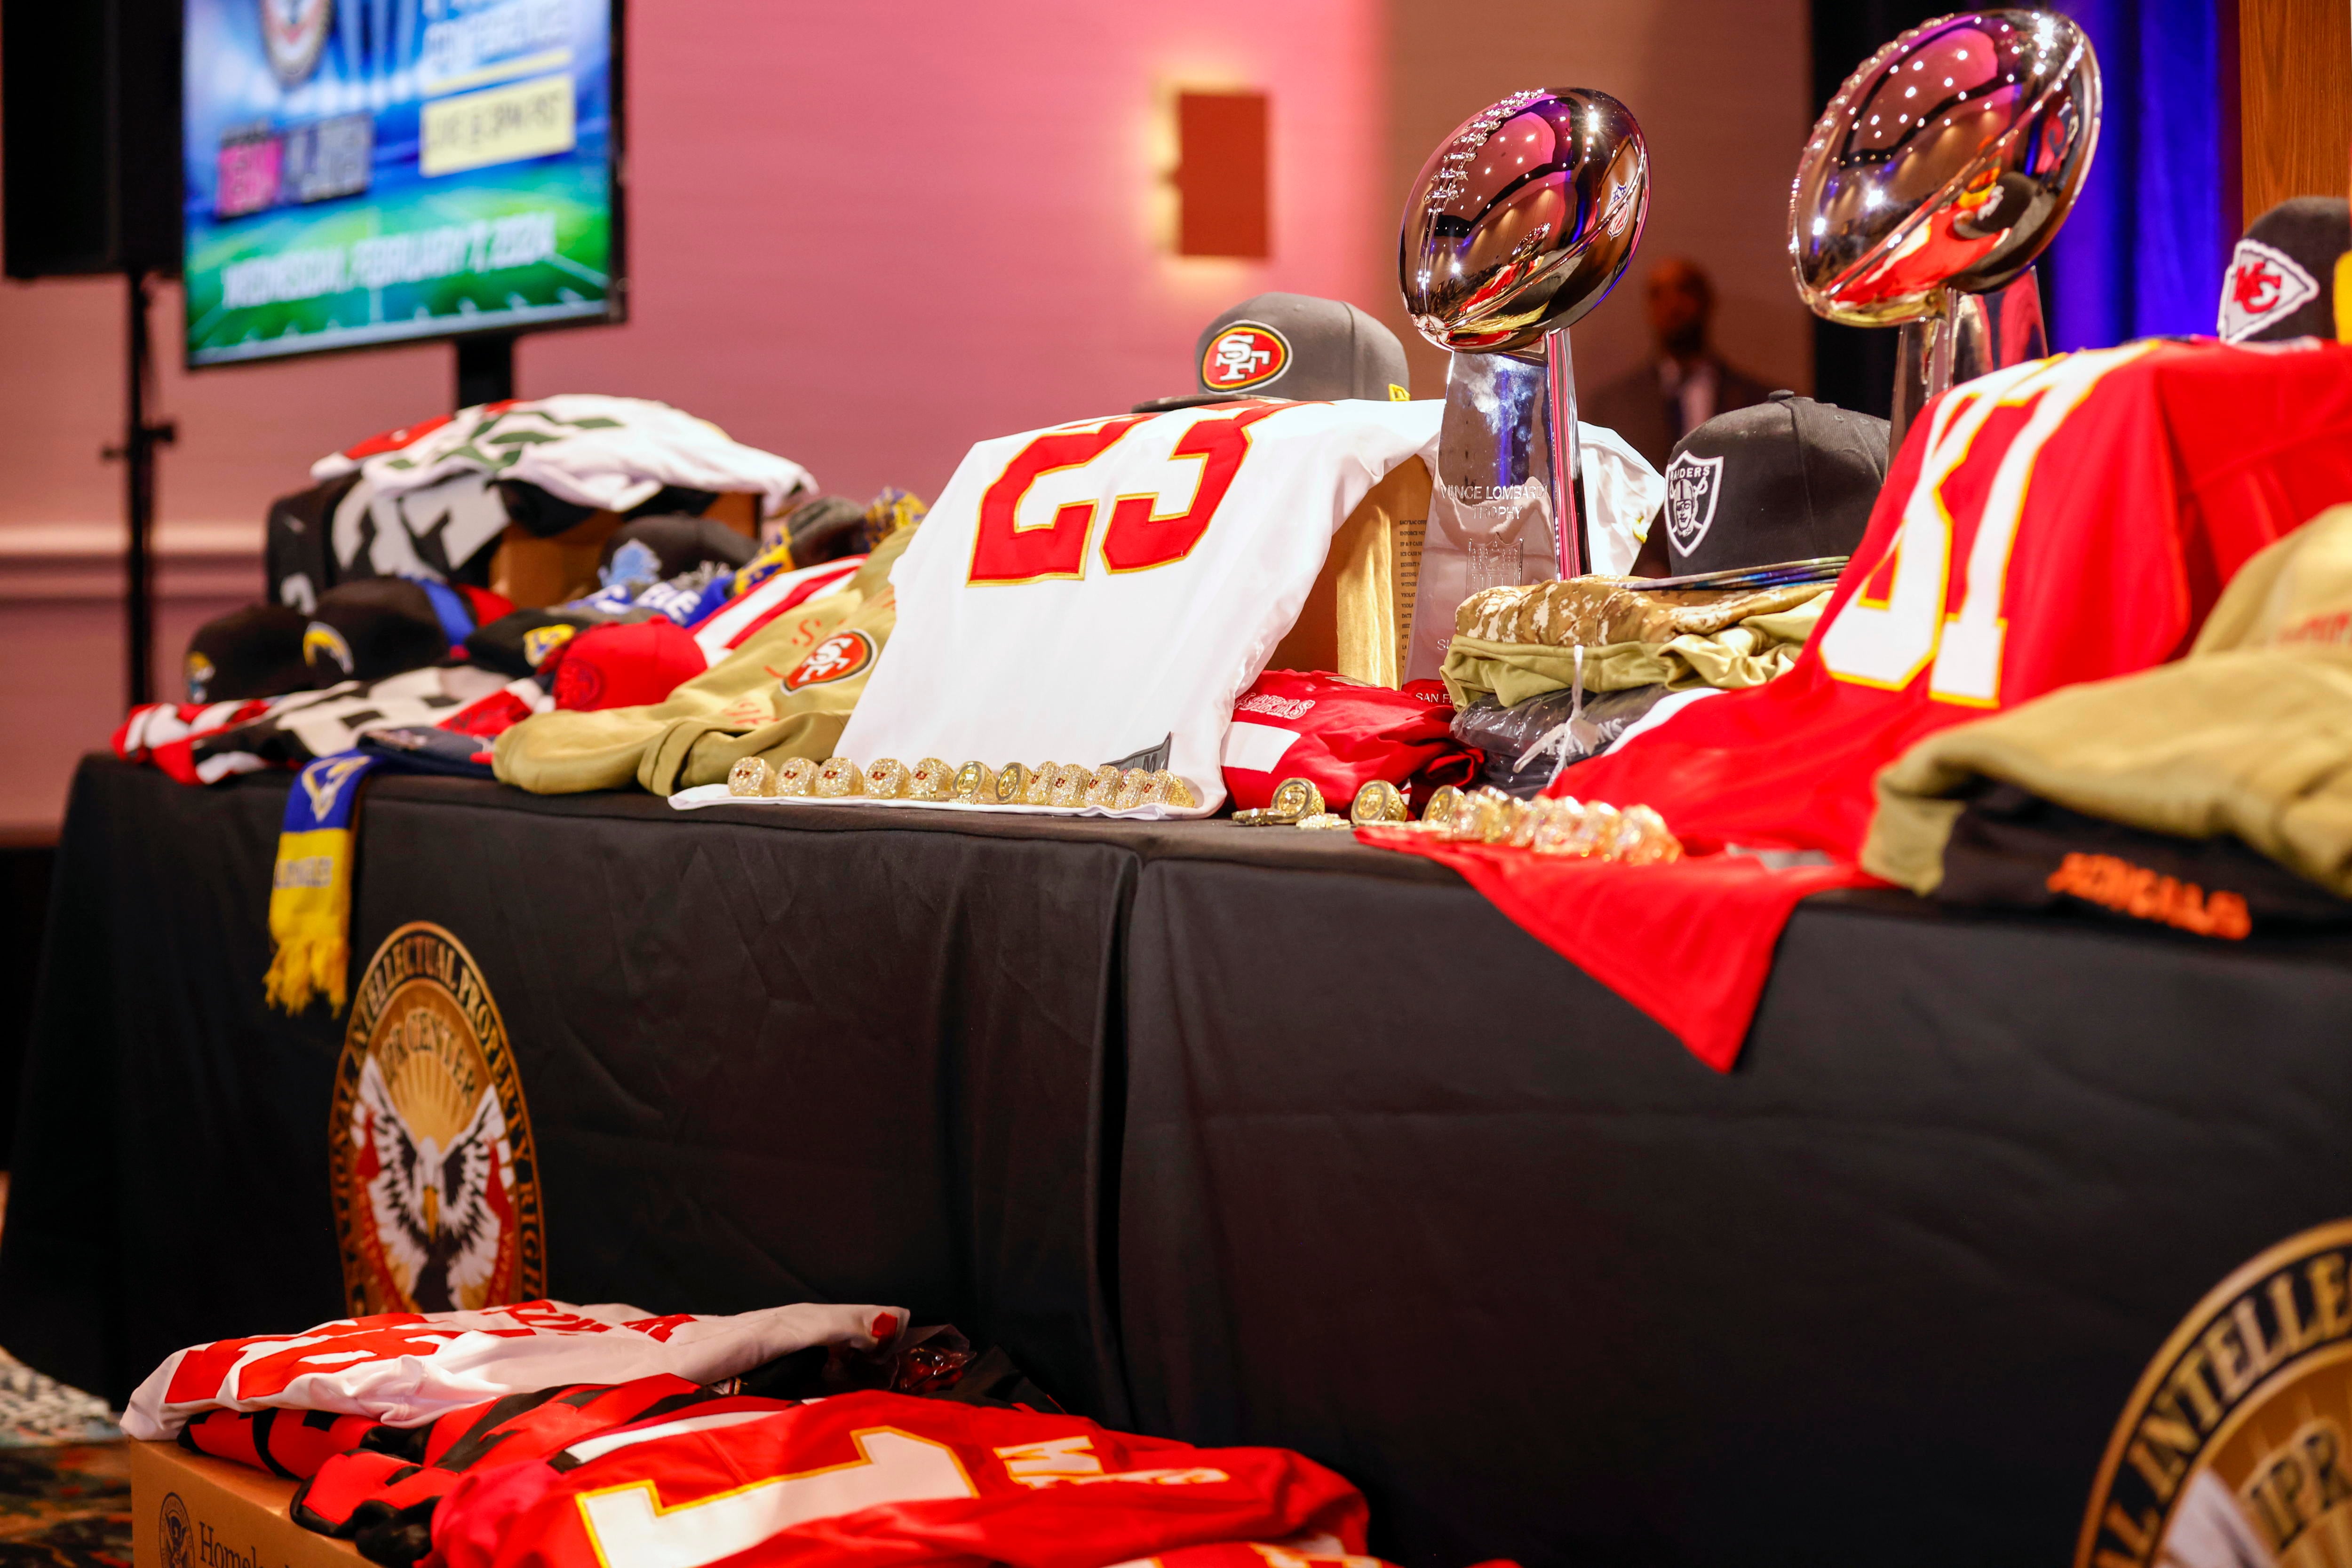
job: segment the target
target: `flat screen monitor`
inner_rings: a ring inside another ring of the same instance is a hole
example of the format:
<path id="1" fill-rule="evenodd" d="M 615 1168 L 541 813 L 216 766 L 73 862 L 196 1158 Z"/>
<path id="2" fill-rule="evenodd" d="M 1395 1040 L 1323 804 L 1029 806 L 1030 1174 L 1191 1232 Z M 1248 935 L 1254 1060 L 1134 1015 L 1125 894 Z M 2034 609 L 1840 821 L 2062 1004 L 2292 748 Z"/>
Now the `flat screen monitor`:
<path id="1" fill-rule="evenodd" d="M 623 319 L 618 0 L 184 0 L 185 362 L 197 367 L 425 340 Z"/>

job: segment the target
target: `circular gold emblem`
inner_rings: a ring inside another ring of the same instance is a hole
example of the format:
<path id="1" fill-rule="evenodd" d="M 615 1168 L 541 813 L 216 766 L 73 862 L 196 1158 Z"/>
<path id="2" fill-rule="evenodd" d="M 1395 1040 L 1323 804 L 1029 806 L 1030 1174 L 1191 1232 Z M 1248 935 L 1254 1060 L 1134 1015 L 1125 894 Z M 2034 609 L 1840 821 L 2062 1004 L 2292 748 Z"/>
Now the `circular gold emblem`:
<path id="1" fill-rule="evenodd" d="M 2257 1256 L 2209 1294 L 2178 1328 L 2146 1371 L 2112 1437 L 2091 1495 L 2075 1556 L 2076 1568 L 2337 1568 L 2352 1564 L 2352 1221 L 2338 1221 L 2303 1233 Z"/>
<path id="2" fill-rule="evenodd" d="M 375 953 L 360 980 L 338 1070 L 330 1134 L 333 1197 L 349 1306 L 352 1314 L 469 1309 L 533 1299 L 544 1294 L 544 1233 L 535 1155 L 525 1103 L 499 1013 L 473 959 L 453 935 L 436 925 L 415 921 L 393 932 Z"/>

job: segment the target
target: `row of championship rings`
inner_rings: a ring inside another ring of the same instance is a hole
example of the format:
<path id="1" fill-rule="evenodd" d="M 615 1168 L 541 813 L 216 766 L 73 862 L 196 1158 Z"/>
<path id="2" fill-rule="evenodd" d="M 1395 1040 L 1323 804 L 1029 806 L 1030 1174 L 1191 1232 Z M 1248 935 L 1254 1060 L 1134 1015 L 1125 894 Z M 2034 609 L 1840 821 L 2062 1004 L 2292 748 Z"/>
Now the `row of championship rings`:
<path id="1" fill-rule="evenodd" d="M 1305 778 L 1292 778 L 1279 783 L 1265 807 L 1236 810 L 1233 820 L 1244 827 L 1289 826 L 1307 830 L 1335 830 L 1381 823 L 1407 823 L 1410 810 L 1401 791 L 1391 783 L 1378 779 L 1365 785 L 1358 793 L 1347 819 L 1329 811 L 1318 786 Z"/>
<path id="2" fill-rule="evenodd" d="M 1650 807 L 1637 804 L 1620 809 L 1602 802 L 1581 802 L 1568 796 L 1521 800 L 1489 786 L 1466 792 L 1446 785 L 1434 791 L 1421 821 L 1408 824 L 1411 830 L 1454 841 L 1526 849 L 1537 853 L 1650 864 L 1682 859 L 1684 849 L 1659 813 Z"/>
<path id="3" fill-rule="evenodd" d="M 894 800 L 1126 810 L 1149 806 L 1196 809 L 1199 800 L 1181 779 L 1167 771 L 1048 763 L 1034 768 L 1015 762 L 998 769 L 974 760 L 957 767 L 939 758 L 926 758 L 910 767 L 896 759 L 882 759 L 862 768 L 847 758 L 835 757 L 820 763 L 796 758 L 773 766 L 753 756 L 738 760 L 730 770 L 728 787 L 730 796 Z"/>

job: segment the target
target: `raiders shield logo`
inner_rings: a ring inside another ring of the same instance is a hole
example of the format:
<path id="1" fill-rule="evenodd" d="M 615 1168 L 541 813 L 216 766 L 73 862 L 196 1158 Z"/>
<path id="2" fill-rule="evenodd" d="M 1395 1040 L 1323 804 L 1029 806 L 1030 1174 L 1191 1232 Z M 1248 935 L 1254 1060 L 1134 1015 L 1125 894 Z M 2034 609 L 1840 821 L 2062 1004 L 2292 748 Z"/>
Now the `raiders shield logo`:
<path id="1" fill-rule="evenodd" d="M 2321 293 L 2317 281 L 2293 256 L 2259 240 L 2242 239 L 2237 244 L 2225 278 L 2219 313 L 2217 335 L 2224 341 L 2241 341 L 2290 316 Z"/>
<path id="2" fill-rule="evenodd" d="M 2093 1488 L 2074 1559 L 2076 1568 L 2331 1568 L 2352 1563 L 2352 1221 L 2338 1221 L 2303 1233 L 2256 1257 L 2216 1288 L 2184 1320 L 2148 1365 L 2115 1430 Z"/>
<path id="3" fill-rule="evenodd" d="M 1213 339 L 1204 352 L 1200 370 L 1202 383 L 1212 392 L 1231 392 L 1261 385 L 1279 376 L 1287 366 L 1292 354 L 1286 339 L 1272 328 L 1252 323 L 1234 323 Z"/>
<path id="4" fill-rule="evenodd" d="M 1690 555 L 1707 533 L 1716 512 L 1724 457 L 1700 458 L 1685 454 L 1672 459 L 1665 475 L 1667 489 L 1665 517 L 1671 545 L 1677 555 Z"/>
<path id="5" fill-rule="evenodd" d="M 545 1246 L 536 1160 L 528 1113 L 499 1010 L 469 954 L 449 931 L 418 921 L 395 930 L 375 953 L 360 982 L 337 1072 L 330 1133 L 332 1192 L 349 1308 L 352 1314 L 472 1309 L 534 1299 L 545 1293 Z"/>
<path id="6" fill-rule="evenodd" d="M 266 54 L 281 87 L 289 90 L 301 85 L 315 72 L 333 18 L 333 0 L 257 0 Z"/>

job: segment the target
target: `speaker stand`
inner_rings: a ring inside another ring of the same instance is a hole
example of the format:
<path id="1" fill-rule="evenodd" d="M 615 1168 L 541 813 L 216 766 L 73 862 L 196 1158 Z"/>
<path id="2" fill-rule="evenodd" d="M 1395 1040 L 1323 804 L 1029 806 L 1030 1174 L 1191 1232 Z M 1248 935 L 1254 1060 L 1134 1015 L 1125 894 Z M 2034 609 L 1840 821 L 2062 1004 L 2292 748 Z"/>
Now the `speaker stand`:
<path id="1" fill-rule="evenodd" d="M 128 314 L 126 339 L 126 416 L 123 445 L 102 448 L 102 458 L 126 464 L 126 509 L 129 532 L 125 560 L 125 643 L 127 702 L 133 706 L 153 701 L 153 554 L 152 545 L 154 521 L 156 448 L 176 441 L 176 424 L 169 421 L 151 423 L 146 415 L 154 379 L 149 315 L 152 299 L 151 278 L 144 270 L 128 271 Z"/>

